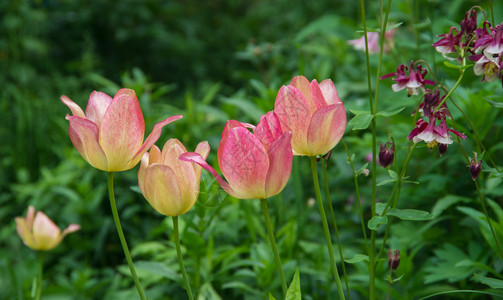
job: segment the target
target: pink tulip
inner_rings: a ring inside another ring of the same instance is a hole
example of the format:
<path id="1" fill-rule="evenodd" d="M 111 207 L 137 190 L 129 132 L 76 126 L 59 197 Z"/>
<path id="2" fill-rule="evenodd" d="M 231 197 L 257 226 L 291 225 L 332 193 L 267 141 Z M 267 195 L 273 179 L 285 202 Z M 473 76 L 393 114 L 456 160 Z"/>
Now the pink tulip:
<path id="1" fill-rule="evenodd" d="M 80 225 L 74 224 L 70 224 L 62 233 L 57 225 L 42 212 L 40 211 L 35 214 L 35 209 L 33 206 L 29 206 L 28 212 L 26 218 L 20 217 L 16 217 L 15 219 L 17 226 L 17 231 L 25 245 L 34 250 L 50 250 L 58 246 L 65 236 L 80 229 Z"/>
<path id="2" fill-rule="evenodd" d="M 292 131 L 292 147 L 295 155 L 301 155 L 314 156 L 324 154 L 332 149 L 339 141 L 344 133 L 346 126 L 346 114 L 344 106 L 338 96 L 337 91 L 332 81 L 328 79 L 321 82 L 319 85 L 315 79 L 311 83 L 303 76 L 293 77 L 290 86 L 283 86 L 279 91 L 276 100 L 274 110 L 278 117 L 284 131 Z"/>
<path id="3" fill-rule="evenodd" d="M 91 94 L 86 108 L 85 115 L 80 107 L 66 96 L 61 96 L 61 101 L 71 109 L 73 116 L 65 116 L 69 121 L 69 133 L 72 143 L 83 158 L 93 166 L 104 171 L 122 171 L 131 169 L 139 162 L 142 156 L 158 139 L 164 126 L 183 117 L 180 115 L 176 115 L 156 124 L 147 139 L 143 142 L 145 127 L 143 115 L 135 92 L 130 89 L 120 89 L 116 94 L 113 99 L 104 93 L 95 91 Z"/>
<path id="4" fill-rule="evenodd" d="M 293 155 L 291 147 L 291 133 L 282 131 L 278 118 L 272 111 L 261 117 L 257 127 L 251 125 L 232 120 L 227 122 L 223 132 L 217 155 L 220 168 L 228 183 L 197 153 L 186 153 L 180 156 L 181 160 L 197 163 L 210 172 L 214 176 L 225 191 L 232 196 L 241 199 L 264 199 L 274 196 L 283 190 L 289 178 L 291 172 Z M 253 129 L 253 133 L 248 129 Z"/>
<path id="5" fill-rule="evenodd" d="M 139 186 L 142 193 L 153 208 L 162 214 L 169 216 L 177 216 L 183 214 L 192 208 L 198 198 L 201 172 L 202 170 L 200 166 L 179 160 L 179 156 L 187 151 L 183 144 L 177 139 L 169 139 L 164 146 L 162 152 L 155 145 L 151 148 L 150 153 L 145 153 L 142 158 L 138 175 Z M 195 151 L 205 159 L 208 155 L 210 150 L 210 145 L 206 142 L 200 142 Z"/>

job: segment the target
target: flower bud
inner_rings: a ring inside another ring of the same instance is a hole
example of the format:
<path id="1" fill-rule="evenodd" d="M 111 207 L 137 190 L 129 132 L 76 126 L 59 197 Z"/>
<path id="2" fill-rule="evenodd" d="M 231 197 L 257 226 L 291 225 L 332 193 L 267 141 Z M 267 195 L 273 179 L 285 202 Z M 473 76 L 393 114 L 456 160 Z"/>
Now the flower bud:
<path id="1" fill-rule="evenodd" d="M 470 161 L 470 165 L 469 168 L 472 179 L 473 180 L 475 181 L 481 171 L 481 166 L 482 160 L 478 160 L 477 162 L 477 153 L 474 152 L 474 158 Z"/>
<path id="2" fill-rule="evenodd" d="M 388 252 L 388 262 L 390 270 L 394 271 L 395 270 L 397 269 L 400 263 L 400 251 L 398 250 L 393 250 L 389 249 Z"/>
<path id="3" fill-rule="evenodd" d="M 442 155 L 446 153 L 448 149 L 448 144 L 444 144 L 440 143 L 439 145 L 438 143 L 438 150 L 440 155 Z"/>
<path id="4" fill-rule="evenodd" d="M 370 170 L 367 168 L 363 170 L 362 173 L 364 176 L 368 176 L 370 174 Z"/>
<path id="5" fill-rule="evenodd" d="M 386 142 L 383 146 L 381 143 L 380 147 L 379 158 L 379 162 L 382 168 L 386 168 L 387 166 L 391 165 L 394 159 L 394 144 L 391 142 Z"/>

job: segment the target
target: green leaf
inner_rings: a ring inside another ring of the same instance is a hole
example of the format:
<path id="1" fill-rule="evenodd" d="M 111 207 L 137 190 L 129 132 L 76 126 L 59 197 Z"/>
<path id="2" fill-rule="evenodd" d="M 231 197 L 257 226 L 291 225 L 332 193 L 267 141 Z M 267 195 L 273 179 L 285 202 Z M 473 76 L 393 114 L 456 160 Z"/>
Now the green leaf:
<path id="1" fill-rule="evenodd" d="M 299 273 L 299 269 L 297 268 L 289 288 L 288 289 L 285 298 L 285 300 L 301 300 L 300 278 Z"/>
<path id="2" fill-rule="evenodd" d="M 431 214 L 436 217 L 440 215 L 445 210 L 454 204 L 455 204 L 461 201 L 461 202 L 466 203 L 470 202 L 472 200 L 469 198 L 463 197 L 455 195 L 448 195 L 438 200 L 432 210 Z"/>
<path id="3" fill-rule="evenodd" d="M 374 115 L 378 116 L 380 116 L 389 117 L 395 115 L 399 113 L 403 110 L 405 109 L 405 107 L 401 107 L 403 108 L 400 108 L 396 110 L 389 112 L 384 112 L 386 111 L 380 112 L 378 112 Z"/>
<path id="4" fill-rule="evenodd" d="M 402 220 L 413 221 L 419 221 L 430 220 L 434 217 L 428 212 L 419 210 L 411 209 L 404 209 L 392 208 L 387 211 L 386 215 L 390 216 L 394 216 L 397 217 Z"/>
<path id="5" fill-rule="evenodd" d="M 453 64 L 447 61 L 444 61 L 444 65 L 449 68 L 461 70 L 462 67 L 458 65 Z"/>
<path id="6" fill-rule="evenodd" d="M 269 295 L 268 299 L 271 300 L 276 300 L 276 298 L 274 298 L 274 297 L 270 292 Z"/>
<path id="7" fill-rule="evenodd" d="M 503 280 L 482 276 L 475 273 L 474 276 L 476 279 L 482 283 L 487 285 L 492 288 L 497 289 L 503 289 Z"/>
<path id="8" fill-rule="evenodd" d="M 384 210 L 386 206 L 386 203 L 376 203 L 376 214 L 378 215 L 382 215 L 382 213 Z"/>
<path id="9" fill-rule="evenodd" d="M 398 176 L 396 172 L 390 169 L 389 171 L 388 169 L 388 172 L 391 178 L 395 180 L 398 180 Z"/>
<path id="10" fill-rule="evenodd" d="M 392 182 L 396 182 L 398 180 L 392 179 L 389 179 L 382 181 L 376 184 L 378 185 L 375 186 L 381 186 Z"/>
<path id="11" fill-rule="evenodd" d="M 404 22 L 400 22 L 386 27 L 386 31 L 388 31 L 398 27 L 402 25 L 403 23 Z M 381 29 L 379 28 L 375 28 L 367 27 L 367 32 L 381 32 Z M 365 32 L 363 30 L 358 30 L 357 32 L 361 33 Z"/>
<path id="12" fill-rule="evenodd" d="M 357 111 L 349 110 L 356 115 L 348 122 L 348 126 L 352 126 L 352 130 L 362 130 L 368 128 L 373 117 L 369 111 Z"/>
<path id="13" fill-rule="evenodd" d="M 369 257 L 367 255 L 361 254 L 356 254 L 353 258 L 349 259 L 345 259 L 345 262 L 352 264 L 363 261 L 369 261 Z"/>
<path id="14" fill-rule="evenodd" d="M 388 220 L 389 219 L 385 216 L 375 216 L 371 218 L 368 223 L 368 228 L 372 230 L 377 230 L 380 225 L 383 224 L 387 224 Z"/>

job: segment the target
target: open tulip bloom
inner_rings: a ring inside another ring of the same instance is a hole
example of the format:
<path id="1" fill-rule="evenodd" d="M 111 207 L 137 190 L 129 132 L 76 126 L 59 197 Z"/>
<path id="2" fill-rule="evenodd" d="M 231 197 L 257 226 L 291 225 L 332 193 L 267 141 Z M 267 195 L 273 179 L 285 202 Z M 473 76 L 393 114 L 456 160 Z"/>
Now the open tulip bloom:
<path id="1" fill-rule="evenodd" d="M 143 142 L 145 127 L 143 115 L 135 92 L 130 89 L 120 89 L 113 98 L 102 92 L 95 91 L 91 93 L 85 112 L 75 103 L 66 96 L 61 96 L 61 101 L 71 109 L 73 116 L 65 116 L 69 121 L 69 133 L 72 143 L 83 158 L 93 166 L 101 170 L 117 172 L 131 169 L 139 162 L 142 156 L 158 139 L 164 126 L 183 117 L 179 115 L 175 115 L 156 124 L 147 139 Z"/>
<path id="2" fill-rule="evenodd" d="M 40 211 L 35 213 L 35 209 L 33 206 L 29 206 L 28 212 L 26 218 L 20 217 L 15 218 L 17 226 L 16 228 L 18 233 L 25 245 L 34 250 L 50 250 L 58 246 L 66 235 L 80 229 L 80 225 L 74 224 L 70 224 L 62 233 L 60 229 L 47 215 Z"/>
<path id="3" fill-rule="evenodd" d="M 337 91 L 332 81 L 328 79 L 321 82 L 319 85 L 315 79 L 311 83 L 303 76 L 293 77 L 290 85 L 281 87 L 276 98 L 274 111 L 277 115 L 283 130 L 292 132 L 292 147 L 295 155 L 301 155 L 314 156 L 324 154 L 331 150 L 341 139 L 346 127 L 346 114 L 344 106 L 337 93 Z"/>

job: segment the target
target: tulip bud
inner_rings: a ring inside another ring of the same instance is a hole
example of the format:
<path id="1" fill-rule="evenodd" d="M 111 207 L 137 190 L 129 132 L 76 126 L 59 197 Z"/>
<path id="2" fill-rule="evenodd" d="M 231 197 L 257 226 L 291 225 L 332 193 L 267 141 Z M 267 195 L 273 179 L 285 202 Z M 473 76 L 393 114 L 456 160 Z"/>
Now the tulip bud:
<path id="1" fill-rule="evenodd" d="M 442 155 L 446 153 L 448 149 L 448 144 L 444 144 L 440 143 L 438 146 L 438 150 L 440 155 Z"/>
<path id="2" fill-rule="evenodd" d="M 469 168 L 472 179 L 473 180 L 475 181 L 481 171 L 481 166 L 482 160 L 478 160 L 477 162 L 477 153 L 474 152 L 474 157 L 470 162 L 470 166 Z"/>
<path id="3" fill-rule="evenodd" d="M 399 267 L 400 261 L 400 251 L 398 250 L 390 250 L 392 249 L 388 250 L 388 262 L 390 270 L 394 271 L 395 270 Z"/>
<path id="4" fill-rule="evenodd" d="M 394 159 L 394 144 L 391 142 L 386 142 L 383 146 L 381 143 L 380 147 L 379 158 L 379 162 L 382 168 L 386 168 L 387 166 L 391 165 Z"/>

